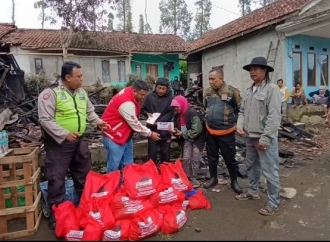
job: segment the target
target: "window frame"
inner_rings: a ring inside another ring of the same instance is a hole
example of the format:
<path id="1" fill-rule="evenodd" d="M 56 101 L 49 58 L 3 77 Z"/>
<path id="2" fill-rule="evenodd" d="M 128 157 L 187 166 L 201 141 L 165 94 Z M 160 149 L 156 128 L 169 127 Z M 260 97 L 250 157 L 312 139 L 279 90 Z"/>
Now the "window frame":
<path id="1" fill-rule="evenodd" d="M 307 87 L 316 87 L 316 63 L 317 65 L 316 60 L 316 53 L 314 52 L 307 52 Z M 309 55 L 313 55 L 314 57 L 314 74 L 313 72 L 314 78 L 314 84 L 312 85 L 309 84 Z"/>
<path id="2" fill-rule="evenodd" d="M 328 53 L 324 52 L 325 53 L 321 53 L 320 58 L 320 79 L 321 77 L 320 82 L 321 83 L 319 84 L 324 85 L 323 81 L 322 74 L 323 73 L 325 80 L 326 83 L 325 84 L 328 88 L 329 82 L 329 57 Z M 324 56 L 326 56 L 327 60 L 327 73 L 325 76 L 322 69 L 322 64 L 321 59 L 322 61 L 321 57 Z"/>
<path id="3" fill-rule="evenodd" d="M 152 74 L 148 73 L 148 66 L 156 66 L 157 74 L 158 75 L 154 77 L 157 78 L 159 77 L 159 69 L 158 71 L 159 65 L 156 63 L 147 63 L 146 66 L 146 75 L 150 75 Z"/>
<path id="4" fill-rule="evenodd" d="M 142 65 L 141 64 L 137 64 L 135 65 L 136 75 L 142 76 Z M 139 70 L 140 73 L 137 72 L 138 68 Z"/>
<path id="5" fill-rule="evenodd" d="M 294 76 L 294 72 L 293 68 L 294 64 L 293 58 L 294 54 L 299 54 L 300 58 L 300 67 L 299 82 L 303 88 L 303 83 L 304 85 L 302 78 L 303 71 L 302 68 L 302 52 L 300 51 L 293 51 L 292 56 L 292 85 L 294 88 L 295 84 Z"/>
<path id="6" fill-rule="evenodd" d="M 34 64 L 35 74 L 38 75 L 43 74 L 43 70 L 44 70 L 43 66 L 43 62 L 42 58 L 34 58 Z M 37 61 L 40 61 L 41 65 L 41 69 L 40 73 L 37 73 Z"/>
<path id="7" fill-rule="evenodd" d="M 117 60 L 118 72 L 118 81 L 121 82 L 125 82 L 127 81 L 126 74 L 126 61 L 124 60 Z M 121 72 L 122 74 L 121 69 L 121 64 L 119 63 L 124 63 L 123 65 L 124 71 L 123 69 L 124 76 L 124 80 L 121 80 Z"/>
<path id="8" fill-rule="evenodd" d="M 104 59 L 102 61 L 101 59 L 101 64 L 102 78 L 102 82 L 105 83 L 111 82 L 111 75 L 110 64 L 110 60 Z M 104 63 L 106 62 L 109 64 L 107 65 L 109 72 L 109 77 L 107 81 L 104 81 L 103 65 L 103 63 Z"/>

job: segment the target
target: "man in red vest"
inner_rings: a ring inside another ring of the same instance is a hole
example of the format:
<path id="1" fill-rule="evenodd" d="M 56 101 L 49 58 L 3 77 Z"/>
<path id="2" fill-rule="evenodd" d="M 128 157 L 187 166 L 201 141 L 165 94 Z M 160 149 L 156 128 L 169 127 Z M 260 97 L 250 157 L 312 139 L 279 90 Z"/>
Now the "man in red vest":
<path id="1" fill-rule="evenodd" d="M 111 127 L 103 132 L 103 143 L 108 152 L 107 159 L 107 173 L 114 171 L 124 167 L 125 165 L 133 163 L 133 144 L 132 139 L 134 132 L 137 132 L 144 136 L 148 137 L 155 141 L 161 140 L 159 134 L 151 131 L 151 130 L 141 124 L 138 119 L 141 108 L 141 103 L 148 91 L 148 87 L 147 83 L 141 80 L 137 80 L 133 85 L 122 90 L 112 98 L 102 116 L 102 119 Z"/>

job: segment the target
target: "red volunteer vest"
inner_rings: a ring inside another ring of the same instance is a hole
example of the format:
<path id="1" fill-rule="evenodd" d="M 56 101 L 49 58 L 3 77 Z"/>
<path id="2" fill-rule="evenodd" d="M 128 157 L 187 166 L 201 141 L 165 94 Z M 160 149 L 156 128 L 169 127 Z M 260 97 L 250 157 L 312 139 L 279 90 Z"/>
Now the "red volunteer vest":
<path id="1" fill-rule="evenodd" d="M 102 116 L 102 120 L 109 124 L 111 128 L 105 131 L 103 134 L 119 145 L 123 145 L 127 142 L 133 131 L 126 121 L 119 112 L 119 108 L 124 102 L 131 101 L 135 104 L 136 108 L 136 117 L 139 117 L 140 113 L 141 104 L 135 99 L 132 87 L 127 87 L 114 96 L 109 103 Z"/>

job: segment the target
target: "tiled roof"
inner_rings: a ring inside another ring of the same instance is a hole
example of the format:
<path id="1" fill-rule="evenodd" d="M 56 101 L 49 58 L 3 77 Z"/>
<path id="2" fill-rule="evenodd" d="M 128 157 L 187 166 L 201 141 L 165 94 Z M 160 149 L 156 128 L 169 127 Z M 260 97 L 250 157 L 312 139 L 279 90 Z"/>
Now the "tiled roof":
<path id="1" fill-rule="evenodd" d="M 77 35 L 73 39 L 70 45 L 70 48 L 111 51 L 129 53 L 130 51 L 134 52 L 173 53 L 182 53 L 186 51 L 186 44 L 184 40 L 178 36 L 172 35 L 148 34 L 141 34 L 117 32 L 84 32 L 84 33 Z M 62 30 L 34 29 L 17 29 L 16 31 L 9 34 L 2 38 L 2 41 L 9 44 L 20 45 L 22 49 L 35 49 L 58 48 L 62 48 L 61 40 L 64 36 Z"/>
<path id="2" fill-rule="evenodd" d="M 273 3 L 263 8 L 258 9 L 247 15 L 243 17 L 237 19 L 229 23 L 211 31 L 205 34 L 195 41 L 189 45 L 187 53 L 191 53 L 199 51 L 230 40 L 235 38 L 241 35 L 259 28 L 267 24 L 277 20 L 283 20 L 283 18 L 288 17 L 295 12 L 299 10 L 307 4 L 313 0 L 278 0 Z"/>
<path id="3" fill-rule="evenodd" d="M 0 39 L 7 34 L 12 31 L 16 29 L 16 28 L 13 24 L 5 23 L 0 23 Z"/>

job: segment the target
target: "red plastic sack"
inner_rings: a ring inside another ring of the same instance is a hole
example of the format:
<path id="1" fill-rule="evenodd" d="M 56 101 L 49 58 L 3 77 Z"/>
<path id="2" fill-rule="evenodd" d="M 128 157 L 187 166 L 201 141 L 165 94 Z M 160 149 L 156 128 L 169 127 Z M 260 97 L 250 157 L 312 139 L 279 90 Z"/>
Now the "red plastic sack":
<path id="1" fill-rule="evenodd" d="M 183 210 L 187 210 L 189 204 L 189 200 L 183 200 L 182 202 L 178 202 L 171 204 L 171 206 L 177 208 L 175 209 Z"/>
<path id="2" fill-rule="evenodd" d="M 99 241 L 101 240 L 102 232 L 102 227 L 100 223 L 91 217 L 90 216 L 86 222 L 82 239 L 82 241 Z"/>
<path id="3" fill-rule="evenodd" d="M 112 172 L 103 175 L 95 172 L 94 171 L 90 171 L 87 176 L 85 185 L 80 201 L 79 207 L 83 207 L 91 198 L 110 197 L 114 194 L 117 189 L 119 185 L 120 177 L 120 170 Z"/>
<path id="4" fill-rule="evenodd" d="M 70 230 L 68 234 L 66 236 L 66 240 L 69 241 L 81 241 L 83 237 L 84 233 L 84 231 Z"/>
<path id="5" fill-rule="evenodd" d="M 175 163 L 164 162 L 164 163 L 160 165 L 160 169 L 161 177 L 164 187 L 172 187 L 177 190 L 182 192 L 186 191 L 190 191 L 193 189 L 192 185 L 184 171 L 180 159 L 176 159 Z"/>
<path id="6" fill-rule="evenodd" d="M 162 233 L 165 234 L 171 234 L 178 231 L 178 230 L 182 228 L 185 223 L 186 223 L 188 218 L 187 213 L 183 210 L 178 209 L 169 205 L 164 205 L 166 206 L 159 206 L 158 210 L 163 216 L 163 222 L 161 228 Z"/>
<path id="7" fill-rule="evenodd" d="M 132 220 L 130 232 L 129 236 L 129 240 L 134 241 L 141 240 L 145 238 L 149 237 L 159 232 L 162 224 L 162 220 L 160 216 L 159 217 L 159 213 L 156 209 L 152 208 L 152 209 L 145 210 L 145 211 L 139 214 Z"/>
<path id="8" fill-rule="evenodd" d="M 124 180 L 124 187 L 129 196 L 134 199 L 141 199 L 146 198 L 152 194 L 162 190 L 162 185 L 161 180 L 156 167 L 153 161 L 149 159 L 149 161 L 143 164 L 134 164 L 126 165 L 123 172 Z"/>
<path id="9" fill-rule="evenodd" d="M 66 236 L 69 232 L 71 230 L 79 230 L 79 221 L 77 216 L 76 209 L 72 201 L 66 201 L 56 206 L 52 206 L 53 212 L 54 210 L 54 215 L 56 220 L 56 224 L 55 233 L 58 238 L 62 238 Z"/>
<path id="10" fill-rule="evenodd" d="M 114 197 L 111 202 L 111 209 L 113 212 L 114 217 L 116 221 L 119 220 L 123 220 L 130 219 L 135 215 L 149 208 L 154 208 L 148 200 L 134 200 L 130 198 L 127 194 L 127 193 L 122 191 L 122 192 L 117 193 Z"/>
<path id="11" fill-rule="evenodd" d="M 118 220 L 120 221 L 116 221 L 115 225 L 112 229 L 108 230 L 105 231 L 103 235 L 103 241 L 119 241 L 128 240 L 129 238 L 129 234 L 131 226 L 131 221 L 129 220 Z"/>
<path id="12" fill-rule="evenodd" d="M 182 203 L 185 198 L 185 194 L 182 192 L 176 190 L 171 187 L 169 188 L 164 190 L 160 192 L 154 194 L 149 197 L 149 200 L 150 202 L 155 208 L 159 206 L 176 203 Z"/>
<path id="13" fill-rule="evenodd" d="M 85 207 L 80 210 L 81 212 L 80 223 L 81 227 L 85 228 L 88 221 L 92 218 L 100 224 L 102 229 L 106 230 L 114 226 L 115 222 L 115 220 L 112 213 L 109 202 L 110 202 L 108 198 L 104 197 L 105 198 L 96 198 L 92 199 L 87 203 Z"/>
<path id="14" fill-rule="evenodd" d="M 189 200 L 188 208 L 192 210 L 197 209 L 201 209 L 206 208 L 208 211 L 211 207 L 211 205 L 209 201 L 203 194 L 201 190 L 197 190 L 196 194 L 193 195 L 188 198 Z"/>

